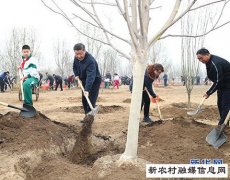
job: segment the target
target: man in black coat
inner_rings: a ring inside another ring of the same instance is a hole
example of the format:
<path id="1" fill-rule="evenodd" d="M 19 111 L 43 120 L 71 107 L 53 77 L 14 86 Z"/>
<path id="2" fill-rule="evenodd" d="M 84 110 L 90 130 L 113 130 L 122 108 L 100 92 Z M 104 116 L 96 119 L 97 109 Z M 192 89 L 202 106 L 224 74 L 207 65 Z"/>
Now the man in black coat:
<path id="1" fill-rule="evenodd" d="M 210 54 L 208 50 L 204 48 L 198 50 L 196 54 L 198 60 L 206 65 L 207 75 L 208 79 L 212 81 L 213 83 L 209 90 L 203 95 L 206 99 L 217 90 L 217 96 L 218 98 L 217 103 L 220 116 L 220 119 L 218 125 L 219 125 L 223 124 L 226 117 L 230 108 L 230 63 L 226 60 L 222 58 L 215 55 Z"/>
<path id="2" fill-rule="evenodd" d="M 74 46 L 74 50 L 75 56 L 73 66 L 73 71 L 76 78 L 77 79 L 79 78 L 81 81 L 85 91 L 82 94 L 82 103 L 84 108 L 85 114 L 86 114 L 91 111 L 86 99 L 85 96 L 88 96 L 93 107 L 97 106 L 96 105 L 96 101 L 99 93 L 99 90 L 101 82 L 101 77 L 100 73 L 98 69 L 98 65 L 96 61 L 92 55 L 85 50 L 85 45 L 81 43 L 79 43 Z M 84 121 L 80 121 L 83 122 L 84 124 Z"/>
<path id="3" fill-rule="evenodd" d="M 63 80 L 61 76 L 53 74 L 54 80 L 55 80 L 56 88 L 55 86 L 55 90 L 56 92 L 58 87 L 60 84 L 60 88 L 62 92 L 63 90 Z"/>

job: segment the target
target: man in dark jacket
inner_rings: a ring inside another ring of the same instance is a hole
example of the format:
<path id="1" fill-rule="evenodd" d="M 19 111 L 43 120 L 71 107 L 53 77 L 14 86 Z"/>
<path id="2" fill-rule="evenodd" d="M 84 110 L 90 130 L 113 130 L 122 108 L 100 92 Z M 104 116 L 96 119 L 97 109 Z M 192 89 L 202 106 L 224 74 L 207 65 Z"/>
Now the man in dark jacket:
<path id="1" fill-rule="evenodd" d="M 230 63 L 226 60 L 222 58 L 215 55 L 210 54 L 208 50 L 204 48 L 198 50 L 196 54 L 199 61 L 205 64 L 206 64 L 207 74 L 208 79 L 212 81 L 213 83 L 209 90 L 203 95 L 206 99 L 217 90 L 217 96 L 218 98 L 217 103 L 220 116 L 220 119 L 218 125 L 219 125 L 223 124 L 226 117 L 230 108 Z"/>
<path id="2" fill-rule="evenodd" d="M 55 90 L 56 92 L 58 87 L 60 84 L 60 88 L 62 92 L 63 90 L 63 81 L 61 76 L 53 74 L 54 80 L 55 80 L 56 88 L 55 86 Z"/>
<path id="3" fill-rule="evenodd" d="M 10 85 L 8 81 L 8 78 L 9 72 L 7 71 L 0 74 L 0 86 L 1 92 L 5 92 L 5 84 L 7 81 L 9 85 Z"/>
<path id="4" fill-rule="evenodd" d="M 76 78 L 77 79 L 79 78 L 81 81 L 85 91 L 82 94 L 82 103 L 84 108 L 85 114 L 86 114 L 91 111 L 86 99 L 85 96 L 88 96 L 93 107 L 97 106 L 96 105 L 96 101 L 99 93 L 99 90 L 101 82 L 101 77 L 100 73 L 98 69 L 98 65 L 96 61 L 92 55 L 85 50 L 85 45 L 81 43 L 77 43 L 74 47 L 75 56 L 73 66 L 73 71 Z M 84 124 L 84 121 L 80 121 L 83 122 Z"/>

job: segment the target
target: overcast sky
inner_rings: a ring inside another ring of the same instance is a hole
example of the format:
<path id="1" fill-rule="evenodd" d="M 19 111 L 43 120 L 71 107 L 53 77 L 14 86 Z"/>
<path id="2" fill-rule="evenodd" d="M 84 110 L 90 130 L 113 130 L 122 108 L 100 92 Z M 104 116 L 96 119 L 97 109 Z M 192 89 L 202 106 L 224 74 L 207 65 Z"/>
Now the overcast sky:
<path id="1" fill-rule="evenodd" d="M 74 44 L 77 43 L 79 37 L 74 29 L 70 27 L 66 21 L 62 17 L 57 15 L 53 13 L 43 6 L 40 0 L 7 0 L 0 2 L 0 20 L 1 24 L 0 33 L 0 45 L 1 49 L 4 45 L 2 44 L 9 35 L 10 30 L 14 27 L 30 28 L 34 28 L 39 36 L 40 45 L 43 56 L 43 60 L 47 62 L 47 68 L 51 64 L 53 65 L 54 60 L 52 59 L 53 47 L 54 44 L 57 39 L 64 39 L 67 43 L 66 47 L 72 49 Z M 206 37 L 205 44 L 204 46 L 209 49 L 211 53 L 218 55 L 230 60 L 230 52 L 229 48 L 230 36 L 229 34 L 230 30 L 230 24 L 218 30 L 211 33 Z M 163 41 L 164 45 L 167 49 L 167 55 L 169 59 L 176 62 L 180 63 L 180 55 L 179 53 L 181 46 L 177 43 L 181 40 L 178 38 L 168 38 Z M 229 19 L 230 21 L 230 6 L 227 7 L 229 10 L 225 11 L 224 20 Z M 170 3 L 166 0 L 163 2 Z"/>

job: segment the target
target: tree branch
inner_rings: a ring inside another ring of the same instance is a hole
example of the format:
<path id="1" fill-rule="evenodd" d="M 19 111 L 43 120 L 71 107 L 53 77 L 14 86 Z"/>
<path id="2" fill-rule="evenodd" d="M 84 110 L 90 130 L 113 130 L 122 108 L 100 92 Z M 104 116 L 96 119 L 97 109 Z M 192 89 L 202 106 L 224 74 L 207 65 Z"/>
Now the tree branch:
<path id="1" fill-rule="evenodd" d="M 125 58 L 130 59 L 126 54 L 114 46 L 110 40 L 110 37 L 109 39 L 107 32 L 103 29 L 105 29 L 102 23 L 101 22 L 101 21 L 96 11 L 93 3 L 91 5 L 93 10 L 98 23 L 100 27 L 102 27 L 104 33 L 107 40 L 108 44 L 118 52 L 124 56 Z M 92 2 L 94 1 L 92 0 L 90 1 Z"/>
<path id="2" fill-rule="evenodd" d="M 163 33 L 177 21 L 185 14 L 187 13 L 187 12 L 192 6 L 196 1 L 197 0 L 192 1 L 191 5 L 183 12 L 181 16 L 179 16 L 175 21 L 174 19 L 177 13 L 181 3 L 181 0 L 177 0 L 175 3 L 174 7 L 167 21 L 166 22 L 157 34 L 152 38 L 148 44 L 148 49 L 150 48 L 152 44 L 158 40 Z"/>
<path id="3" fill-rule="evenodd" d="M 230 21 L 228 21 L 218 26 L 217 25 L 219 22 L 223 14 L 224 9 L 229 1 L 226 1 L 223 6 L 220 14 L 216 22 L 210 30 L 202 34 L 198 35 L 188 35 L 190 34 L 186 35 L 175 35 L 169 34 L 158 39 L 164 39 L 168 37 L 193 37 L 193 38 L 205 36 L 206 35 L 213 31 L 218 29 L 230 23 Z M 219 0 L 218 2 L 220 2 Z"/>
<path id="4" fill-rule="evenodd" d="M 90 36 L 89 35 L 85 33 L 80 30 L 79 31 L 79 27 L 78 29 L 74 24 L 70 19 L 71 18 L 68 18 L 65 14 L 64 12 L 64 14 L 56 11 L 45 3 L 43 0 L 40 1 L 44 4 L 45 8 L 46 7 L 53 12 L 60 15 L 66 19 L 79 33 L 91 39 L 95 40 L 104 44 L 109 45 L 109 44 L 103 41 Z M 62 9 L 61 11 L 63 12 Z M 58 9 L 60 9 L 59 7 Z"/>
<path id="5" fill-rule="evenodd" d="M 195 8 L 190 9 L 189 11 L 193 11 L 198 9 L 201 8 L 211 5 L 217 3 L 222 2 L 227 0 L 220 0 L 218 1 L 217 1 L 205 4 Z M 227 3 L 230 1 L 225 2 Z"/>
<path id="6" fill-rule="evenodd" d="M 128 41 L 128 40 L 121 37 L 115 34 L 101 26 L 100 25 L 98 26 L 94 24 L 89 21 L 86 20 L 75 14 L 73 14 L 74 16 L 78 18 L 82 21 L 87 23 L 88 24 L 92 25 L 92 26 L 102 30 L 117 38 L 118 39 L 119 39 L 130 45 L 130 41 Z"/>
<path id="7" fill-rule="evenodd" d="M 124 0 L 124 4 L 125 12 L 126 20 L 127 24 L 131 37 L 135 50 L 138 50 L 138 43 L 136 38 L 135 35 L 134 31 L 131 25 L 131 23 L 129 17 L 128 9 L 127 0 Z"/>
<path id="8" fill-rule="evenodd" d="M 101 5 L 112 6 L 116 6 L 116 4 L 109 3 L 105 2 L 93 2 L 94 5 Z M 91 5 L 91 2 L 85 2 L 81 0 L 77 0 L 83 4 L 87 4 Z"/>
<path id="9" fill-rule="evenodd" d="M 194 37 L 193 38 L 205 36 L 206 35 L 213 31 L 218 29 L 230 23 L 230 21 L 228 21 L 216 27 L 211 29 L 205 33 L 198 35 L 176 35 L 168 34 L 168 35 L 161 38 L 159 39 L 164 39 L 168 37 L 192 37 L 190 38 Z"/>

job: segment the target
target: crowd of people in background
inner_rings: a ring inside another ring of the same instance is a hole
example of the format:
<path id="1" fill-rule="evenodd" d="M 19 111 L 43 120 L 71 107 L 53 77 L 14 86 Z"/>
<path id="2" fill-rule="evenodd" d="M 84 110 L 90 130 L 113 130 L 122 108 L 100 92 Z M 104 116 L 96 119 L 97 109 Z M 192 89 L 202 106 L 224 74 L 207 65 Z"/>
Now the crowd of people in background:
<path id="1" fill-rule="evenodd" d="M 77 80 L 76 80 L 74 75 L 71 75 L 63 77 L 62 76 L 57 74 L 53 74 L 46 72 L 43 74 L 39 72 L 40 79 L 39 84 L 39 88 L 43 85 L 47 85 L 49 90 L 54 91 L 52 90 L 57 91 L 59 87 L 61 91 L 63 91 L 63 87 L 70 89 L 78 86 Z M 128 85 L 128 86 L 132 85 L 133 81 L 133 77 L 128 77 L 127 75 L 121 76 L 118 75 L 118 73 L 114 73 L 113 75 L 109 72 L 108 71 L 102 79 L 102 82 L 101 87 L 108 89 L 112 88 L 115 89 L 119 89 L 119 86 L 124 85 Z M 16 85 L 16 77 L 11 75 L 10 75 L 9 71 L 5 71 L 0 73 L 0 86 L 1 92 L 4 92 L 8 89 L 12 89 L 14 85 L 15 83 Z M 175 78 L 173 78 L 169 79 L 168 74 L 164 73 L 160 79 L 159 77 L 156 83 L 161 84 L 165 87 L 169 85 L 175 85 Z M 209 81 L 207 77 L 206 77 L 202 79 L 199 75 L 194 77 L 191 79 L 192 85 L 202 85 L 200 84 L 208 85 Z M 187 81 L 185 77 L 181 75 L 181 85 L 185 86 Z M 178 80 L 177 83 L 178 85 Z"/>

